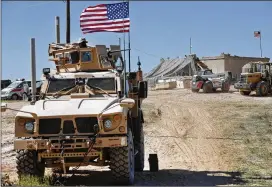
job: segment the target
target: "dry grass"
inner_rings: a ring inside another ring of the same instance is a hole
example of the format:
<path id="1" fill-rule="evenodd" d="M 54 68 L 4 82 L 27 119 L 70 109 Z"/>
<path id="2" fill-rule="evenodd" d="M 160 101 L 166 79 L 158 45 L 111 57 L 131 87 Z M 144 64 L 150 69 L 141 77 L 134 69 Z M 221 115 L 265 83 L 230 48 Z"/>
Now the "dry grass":
<path id="1" fill-rule="evenodd" d="M 241 141 L 236 141 L 232 148 L 232 155 L 228 155 L 235 161 L 233 164 L 233 169 L 242 172 L 242 176 L 243 180 L 248 181 L 247 185 L 272 185 L 272 150 L 271 146 L 272 142 L 272 106 L 263 104 L 235 103 L 230 103 L 224 106 L 229 112 L 225 116 L 221 116 L 222 123 L 226 123 L 227 120 L 229 122 L 225 127 L 225 136 L 230 137 L 233 139 L 241 139 Z"/>

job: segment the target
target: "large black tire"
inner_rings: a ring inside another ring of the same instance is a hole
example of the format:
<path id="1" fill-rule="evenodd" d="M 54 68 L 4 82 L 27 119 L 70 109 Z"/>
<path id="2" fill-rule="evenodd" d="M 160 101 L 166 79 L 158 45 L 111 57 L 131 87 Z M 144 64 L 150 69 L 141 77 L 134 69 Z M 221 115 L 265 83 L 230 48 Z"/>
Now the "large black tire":
<path id="1" fill-rule="evenodd" d="M 121 185 L 132 185 L 134 182 L 135 169 L 134 150 L 134 146 L 132 134 L 131 129 L 128 129 L 127 142 L 128 145 L 126 147 L 122 147 L 112 148 L 109 150 L 110 156 L 110 167 L 112 174 L 114 178 L 114 183 Z"/>
<path id="2" fill-rule="evenodd" d="M 222 91 L 222 92 L 226 93 L 229 92 L 230 87 L 229 84 L 230 83 L 224 82 L 222 84 L 222 89 L 221 87 Z"/>
<path id="3" fill-rule="evenodd" d="M 29 175 L 39 177 L 44 177 L 45 167 L 44 163 L 39 163 L 38 160 L 38 152 L 34 150 L 18 150 L 17 153 L 16 157 L 17 171 L 18 176 L 20 177 L 23 175 Z"/>
<path id="4" fill-rule="evenodd" d="M 250 95 L 251 91 L 240 91 L 242 90 L 239 91 L 241 95 Z"/>
<path id="5" fill-rule="evenodd" d="M 138 118 L 134 118 L 133 123 L 134 138 L 135 150 L 139 151 L 138 152 L 135 157 L 135 171 L 143 171 L 144 167 L 145 152 L 144 145 L 144 134 L 143 127 L 142 112 L 140 109 L 138 112 Z"/>
<path id="6" fill-rule="evenodd" d="M 269 88 L 268 84 L 264 81 L 262 81 L 258 83 L 256 89 L 256 95 L 259 96 L 267 96 L 268 94 Z"/>
<path id="7" fill-rule="evenodd" d="M 205 82 L 203 86 L 203 92 L 206 93 L 211 93 L 212 91 L 213 86 L 211 82 Z"/>
<path id="8" fill-rule="evenodd" d="M 13 94 L 11 97 L 12 100 L 18 100 L 19 98 L 17 94 Z"/>

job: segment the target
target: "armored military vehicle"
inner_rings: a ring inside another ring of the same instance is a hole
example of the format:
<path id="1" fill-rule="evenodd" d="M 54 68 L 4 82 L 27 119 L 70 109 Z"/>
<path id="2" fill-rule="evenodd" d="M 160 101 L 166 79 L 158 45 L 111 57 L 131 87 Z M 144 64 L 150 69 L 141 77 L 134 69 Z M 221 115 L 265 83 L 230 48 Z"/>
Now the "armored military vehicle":
<path id="1" fill-rule="evenodd" d="M 120 45 L 111 45 L 109 49 L 104 45 L 98 45 L 91 47 L 86 45 L 86 39 L 73 44 L 66 44 L 50 43 L 49 48 L 50 60 L 55 63 L 56 71 L 52 72 L 50 68 L 43 68 L 44 82 L 40 91 L 39 100 L 19 110 L 15 118 L 15 133 L 14 148 L 17 152 L 17 168 L 19 177 L 25 174 L 43 177 L 45 168 L 54 168 L 54 171 L 65 173 L 73 166 L 72 172 L 82 166 L 92 165 L 97 166 L 109 166 L 115 181 L 119 184 L 133 184 L 135 171 L 143 171 L 144 165 L 144 140 L 143 127 L 144 119 L 141 107 L 143 99 L 147 98 L 147 82 L 142 80 L 142 73 L 139 62 L 139 68 L 137 72 L 125 73 L 125 64 L 121 54 Z M 6 105 L 2 105 L 0 110 L 10 109 Z"/>

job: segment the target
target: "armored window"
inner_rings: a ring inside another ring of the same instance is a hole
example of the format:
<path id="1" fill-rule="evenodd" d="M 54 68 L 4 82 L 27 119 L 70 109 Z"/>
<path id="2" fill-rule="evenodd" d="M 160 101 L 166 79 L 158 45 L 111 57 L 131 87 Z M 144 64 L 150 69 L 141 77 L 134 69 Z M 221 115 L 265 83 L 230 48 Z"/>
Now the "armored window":
<path id="1" fill-rule="evenodd" d="M 91 78 L 87 80 L 87 85 L 90 86 L 98 87 L 104 90 L 108 90 L 112 91 L 113 89 L 115 92 L 115 79 L 113 78 Z"/>
<path id="2" fill-rule="evenodd" d="M 51 81 L 50 79 L 48 90 L 48 91 L 46 92 L 51 93 L 57 92 L 61 90 L 66 91 L 70 89 L 71 89 L 71 87 L 75 86 L 75 79 L 52 79 Z"/>
<path id="3" fill-rule="evenodd" d="M 71 63 L 73 64 L 77 64 L 79 61 L 79 52 L 75 51 L 73 52 L 71 52 L 70 55 Z"/>
<path id="4" fill-rule="evenodd" d="M 81 61 L 84 62 L 90 62 L 92 60 L 91 56 L 91 52 L 87 51 L 83 51 L 85 52 L 81 52 Z"/>

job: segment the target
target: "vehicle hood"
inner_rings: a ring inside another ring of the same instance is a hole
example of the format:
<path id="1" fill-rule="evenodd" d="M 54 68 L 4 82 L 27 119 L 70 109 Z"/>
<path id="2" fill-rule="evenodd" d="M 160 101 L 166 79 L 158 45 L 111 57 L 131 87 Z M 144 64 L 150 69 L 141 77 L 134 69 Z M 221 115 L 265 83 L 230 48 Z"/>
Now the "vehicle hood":
<path id="1" fill-rule="evenodd" d="M 0 91 L 2 92 L 9 92 L 13 89 L 15 88 L 5 88 Z"/>
<path id="2" fill-rule="evenodd" d="M 86 99 L 81 99 L 59 100 L 40 100 L 35 103 L 35 105 L 30 105 L 22 107 L 21 110 L 25 112 L 18 112 L 17 116 L 30 117 L 32 117 L 32 115 L 28 113 L 24 113 L 26 112 L 31 112 L 34 113 L 39 117 L 60 116 L 77 115 L 96 115 L 98 114 L 109 105 L 108 109 L 102 114 L 118 113 L 123 112 L 124 108 L 121 107 L 118 103 L 118 101 L 114 102 L 117 98 L 88 98 Z"/>

